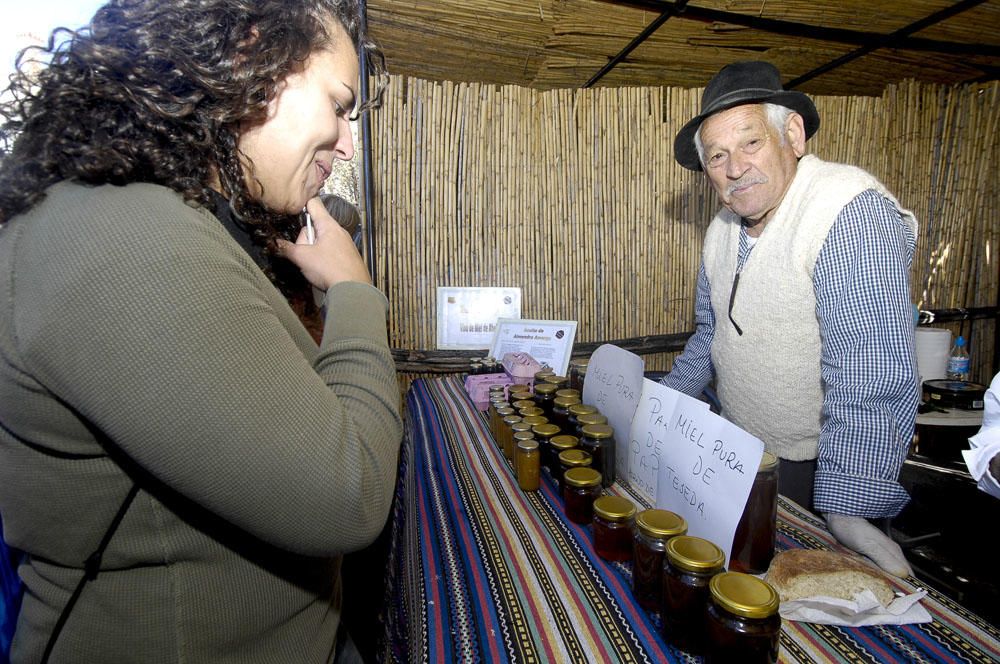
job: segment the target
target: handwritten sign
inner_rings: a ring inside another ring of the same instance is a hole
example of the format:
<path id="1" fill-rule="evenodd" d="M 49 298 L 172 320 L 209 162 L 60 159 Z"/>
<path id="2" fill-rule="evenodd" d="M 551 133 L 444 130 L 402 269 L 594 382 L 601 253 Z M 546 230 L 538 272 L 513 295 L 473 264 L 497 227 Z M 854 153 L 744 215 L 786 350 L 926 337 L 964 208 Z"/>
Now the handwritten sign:
<path id="1" fill-rule="evenodd" d="M 611 344 L 603 344 L 591 356 L 584 385 L 583 402 L 597 407 L 608 419 L 608 424 L 614 428 L 616 445 L 616 475 L 620 478 L 628 478 L 628 444 L 632 421 L 639 402 L 644 380 L 644 363 L 641 357 Z"/>
<path id="2" fill-rule="evenodd" d="M 660 454 L 656 492 L 656 507 L 678 513 L 688 521 L 688 534 L 708 539 L 723 549 L 728 567 L 734 534 L 744 508 L 764 450 L 763 442 L 710 411 L 679 399 L 670 418 L 661 422 L 657 432 L 665 437 Z"/>
<path id="3" fill-rule="evenodd" d="M 657 488 L 662 451 L 666 443 L 670 429 L 668 424 L 679 401 L 686 402 L 686 407 L 695 410 L 700 409 L 709 410 L 708 404 L 678 391 L 644 378 L 641 397 L 632 422 L 628 452 L 627 478 L 629 485 L 649 502 L 654 504 L 657 494 Z"/>

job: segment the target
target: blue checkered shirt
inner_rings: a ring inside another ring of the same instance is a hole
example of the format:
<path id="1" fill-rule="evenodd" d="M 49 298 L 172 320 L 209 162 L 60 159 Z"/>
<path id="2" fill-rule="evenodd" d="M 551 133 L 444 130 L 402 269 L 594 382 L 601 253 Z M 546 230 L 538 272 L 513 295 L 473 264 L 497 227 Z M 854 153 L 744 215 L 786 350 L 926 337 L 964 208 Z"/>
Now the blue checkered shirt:
<path id="1" fill-rule="evenodd" d="M 813 277 L 822 350 L 820 359 L 824 394 L 814 493 L 816 511 L 870 517 L 895 516 L 909 500 L 897 477 L 911 441 L 919 399 L 914 354 L 914 329 L 908 274 L 916 239 L 891 201 L 871 189 L 860 194 L 841 210 L 818 256 Z M 711 305 L 709 284 L 703 263 L 698 272 L 696 303 L 696 330 L 662 383 L 690 395 L 699 395 L 715 376 L 710 353 L 716 322 Z M 744 228 L 740 236 L 736 271 L 741 270 L 753 247 Z"/>

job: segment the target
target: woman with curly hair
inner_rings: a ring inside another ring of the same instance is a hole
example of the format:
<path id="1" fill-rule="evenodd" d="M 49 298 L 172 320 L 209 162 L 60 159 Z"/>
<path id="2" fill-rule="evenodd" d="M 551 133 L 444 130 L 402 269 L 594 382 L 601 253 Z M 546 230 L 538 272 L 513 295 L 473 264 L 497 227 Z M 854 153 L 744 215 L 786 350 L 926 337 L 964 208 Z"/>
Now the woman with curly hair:
<path id="1" fill-rule="evenodd" d="M 342 649 L 339 567 L 343 553 L 362 548 L 377 537 L 390 508 L 401 429 L 394 366 L 386 343 L 386 299 L 372 284 L 351 237 L 326 212 L 317 195 L 335 160 L 349 160 L 354 152 L 349 125 L 359 79 L 358 49 L 374 53 L 356 0 L 111 0 L 85 28 L 49 43 L 47 64 L 30 76 L 25 61 L 4 96 L 0 168 L 0 508 L 6 541 L 26 554 L 18 570 L 26 589 L 11 652 L 12 662 L 331 662 Z M 325 291 L 323 338 L 315 342 L 290 304 L 314 288 Z M 297 218 L 305 206 L 316 233 L 308 239 Z"/>

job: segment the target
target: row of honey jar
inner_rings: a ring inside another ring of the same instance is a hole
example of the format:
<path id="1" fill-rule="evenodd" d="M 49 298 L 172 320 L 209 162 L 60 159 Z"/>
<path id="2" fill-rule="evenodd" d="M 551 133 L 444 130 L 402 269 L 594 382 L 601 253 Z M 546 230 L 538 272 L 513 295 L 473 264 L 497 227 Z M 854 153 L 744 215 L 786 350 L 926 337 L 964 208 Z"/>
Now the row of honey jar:
<path id="1" fill-rule="evenodd" d="M 639 512 L 631 501 L 621 496 L 603 495 L 593 501 L 591 527 L 595 553 L 608 561 L 632 563 L 632 590 L 637 603 L 660 616 L 662 632 L 666 641 L 689 653 L 704 655 L 707 662 L 738 662 L 750 664 L 772 664 L 778 660 L 780 622 L 778 595 L 770 585 L 756 577 L 745 573 L 724 570 L 725 555 L 719 547 L 706 539 L 686 535 L 688 525 L 681 516 L 667 510 L 647 509 Z"/>
<path id="2" fill-rule="evenodd" d="M 771 587 L 750 574 L 723 570 L 724 556 L 720 548 L 704 539 L 686 536 L 687 525 L 682 517 L 666 510 L 649 509 L 637 514 L 632 502 L 622 497 L 602 495 L 602 486 L 610 486 L 614 471 L 613 430 L 596 408 L 578 403 L 562 403 L 566 411 L 555 416 L 563 428 L 547 420 L 556 404 L 543 386 L 543 399 L 529 399 L 526 386 L 516 386 L 509 403 L 498 393 L 491 399 L 490 424 L 507 460 L 513 464 L 520 488 L 529 491 L 537 489 L 543 466 L 562 496 L 566 517 L 574 523 L 591 526 L 596 553 L 609 561 L 633 561 L 633 590 L 638 604 L 660 614 L 665 639 L 692 653 L 704 653 L 710 661 L 729 661 L 776 662 L 780 627 L 776 595 Z M 776 460 L 766 453 L 735 540 L 732 567 L 746 571 L 767 563 L 746 558 L 736 559 L 737 551 L 763 548 L 773 551 L 773 512 Z M 764 496 L 762 515 L 754 509 L 754 495 Z M 578 399 L 568 387 L 556 399 Z M 754 534 L 741 545 L 741 530 Z"/>
<path id="3" fill-rule="evenodd" d="M 591 466 L 602 476 L 602 484 L 606 486 L 612 484 L 615 474 L 614 430 L 596 407 L 581 403 L 579 392 L 572 388 L 562 388 L 550 383 L 535 384 L 534 391 L 524 385 L 510 385 L 507 397 L 498 393 L 491 397 L 488 409 L 490 428 L 506 459 L 513 464 L 522 490 L 533 490 L 538 488 L 536 477 L 544 467 L 558 488 L 562 485 L 564 469 L 579 466 Z M 522 466 L 526 469 L 524 473 L 518 471 Z M 531 470 L 537 465 L 538 472 Z"/>
<path id="4" fill-rule="evenodd" d="M 538 488 L 531 469 L 537 464 L 546 469 L 558 489 L 562 486 L 564 472 L 569 468 L 590 465 L 601 474 L 603 486 L 611 486 L 616 476 L 614 430 L 596 407 L 581 403 L 579 391 L 548 382 L 548 377 L 535 384 L 534 390 L 523 384 L 492 389 L 489 408 L 490 428 L 509 462 L 516 465 L 520 453 L 524 458 L 525 480 L 518 479 L 522 488 L 529 491 Z M 734 536 L 731 564 L 736 571 L 758 574 L 766 572 L 774 553 L 777 531 L 777 505 L 779 458 L 764 451 Z M 563 452 L 572 452 L 563 459 Z"/>

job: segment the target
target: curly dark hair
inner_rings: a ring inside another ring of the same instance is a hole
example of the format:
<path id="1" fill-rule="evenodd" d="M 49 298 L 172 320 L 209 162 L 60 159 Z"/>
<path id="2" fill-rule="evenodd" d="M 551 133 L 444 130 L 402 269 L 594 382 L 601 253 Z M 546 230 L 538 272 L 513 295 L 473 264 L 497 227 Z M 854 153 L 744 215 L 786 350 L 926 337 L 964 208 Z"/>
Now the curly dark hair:
<path id="1" fill-rule="evenodd" d="M 97 10 L 90 24 L 77 31 L 58 28 L 44 47 L 33 47 L 21 52 L 0 112 L 4 119 L 0 129 L 0 225 L 39 202 L 50 185 L 66 180 L 92 184 L 156 183 L 179 192 L 186 199 L 212 209 L 210 182 L 217 178 L 233 210 L 253 230 L 254 240 L 273 249 L 276 237 L 292 238 L 299 228 L 298 218 L 264 208 L 249 192 L 245 179 L 254 172 L 244 173 L 237 145 L 240 127 L 261 121 L 282 80 L 302 68 L 309 55 L 332 41 L 323 24 L 335 17 L 344 26 L 355 47 L 365 50 L 371 71 L 384 86 L 384 67 L 379 51 L 366 35 L 360 0 L 112 0 Z M 39 69 L 31 54 L 47 55 L 49 62 Z M 268 275 L 280 285 L 283 279 L 270 270 Z"/>

